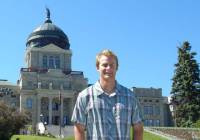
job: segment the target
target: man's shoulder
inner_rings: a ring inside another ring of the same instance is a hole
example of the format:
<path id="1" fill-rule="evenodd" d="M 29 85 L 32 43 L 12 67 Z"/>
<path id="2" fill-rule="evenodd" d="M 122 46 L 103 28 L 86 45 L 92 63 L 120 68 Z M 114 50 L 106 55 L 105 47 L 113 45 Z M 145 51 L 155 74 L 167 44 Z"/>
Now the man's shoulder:
<path id="1" fill-rule="evenodd" d="M 90 92 L 92 92 L 92 89 L 93 85 L 90 85 L 90 86 L 81 91 L 78 96 L 84 98 L 90 95 Z"/>
<path id="2" fill-rule="evenodd" d="M 128 88 L 118 83 L 117 84 L 117 90 L 121 93 L 127 95 L 125 96 L 130 96 L 135 97 L 135 93 Z"/>
<path id="3" fill-rule="evenodd" d="M 130 93 L 131 91 L 133 93 L 130 89 L 121 84 L 117 83 L 117 90 L 126 92 Z"/>

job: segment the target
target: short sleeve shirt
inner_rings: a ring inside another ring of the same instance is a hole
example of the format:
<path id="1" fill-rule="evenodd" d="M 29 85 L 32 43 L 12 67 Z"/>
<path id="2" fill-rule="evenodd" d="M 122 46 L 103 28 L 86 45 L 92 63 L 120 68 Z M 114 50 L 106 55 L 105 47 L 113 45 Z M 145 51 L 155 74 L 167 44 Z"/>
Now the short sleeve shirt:
<path id="1" fill-rule="evenodd" d="M 135 95 L 132 91 L 125 87 L 124 87 L 116 82 L 115 92 L 109 95 L 104 92 L 101 87 L 98 81 L 95 84 L 87 88 L 80 93 L 79 93 L 74 109 L 71 120 L 74 123 L 82 124 L 85 128 L 87 133 L 87 140 L 130 140 L 130 129 L 132 125 L 138 123 L 142 121 L 142 115 L 139 103 L 135 96 Z"/>

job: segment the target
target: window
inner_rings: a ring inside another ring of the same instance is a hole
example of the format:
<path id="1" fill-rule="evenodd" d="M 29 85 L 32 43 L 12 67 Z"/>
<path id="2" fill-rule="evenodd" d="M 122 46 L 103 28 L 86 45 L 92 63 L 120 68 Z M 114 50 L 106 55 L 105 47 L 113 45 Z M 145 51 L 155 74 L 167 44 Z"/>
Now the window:
<path id="1" fill-rule="evenodd" d="M 43 61 L 43 68 L 58 69 L 60 69 L 61 65 L 60 67 L 60 56 L 50 56 L 44 55 L 43 58 L 42 63 Z"/>
<path id="2" fill-rule="evenodd" d="M 29 97 L 26 101 L 26 107 L 29 109 L 33 108 L 32 107 L 32 99 L 30 98 Z"/>
<path id="3" fill-rule="evenodd" d="M 31 81 L 27 81 L 27 86 L 30 87 L 32 86 L 33 82 Z"/>
<path id="4" fill-rule="evenodd" d="M 69 124 L 69 120 L 68 120 L 67 116 L 64 116 L 63 121 L 64 126 L 65 125 Z"/>
<path id="5" fill-rule="evenodd" d="M 56 125 L 60 124 L 60 117 L 58 116 L 52 116 L 52 124 Z"/>
<path id="6" fill-rule="evenodd" d="M 60 60 L 59 56 L 56 56 L 55 59 L 55 65 L 56 67 L 55 68 L 59 69 L 60 67 Z"/>
<path id="7" fill-rule="evenodd" d="M 43 56 L 43 68 L 47 68 L 47 56 L 45 56 L 47 55 Z"/>
<path id="8" fill-rule="evenodd" d="M 160 126 L 160 120 L 154 120 L 154 126 Z"/>
<path id="9" fill-rule="evenodd" d="M 55 68 L 54 65 L 54 60 L 53 56 L 50 56 L 49 59 L 49 68 L 51 68 L 51 69 Z"/>
<path id="10" fill-rule="evenodd" d="M 16 102 L 12 102 L 11 105 L 12 107 L 16 107 Z"/>
<path id="11" fill-rule="evenodd" d="M 149 120 L 149 126 L 153 126 L 153 120 Z"/>
<path id="12" fill-rule="evenodd" d="M 144 106 L 144 114 L 148 114 L 148 106 Z"/>
<path id="13" fill-rule="evenodd" d="M 58 111 L 59 109 L 59 103 L 55 102 L 52 104 L 52 110 Z"/>
<path id="14" fill-rule="evenodd" d="M 148 120 L 144 120 L 144 125 L 147 126 L 148 126 Z"/>
<path id="15" fill-rule="evenodd" d="M 159 103 L 159 100 L 157 98 L 156 102 Z"/>
<path id="16" fill-rule="evenodd" d="M 153 107 L 151 106 L 144 106 L 144 114 L 147 115 L 153 115 Z"/>
<path id="17" fill-rule="evenodd" d="M 154 120 L 148 119 L 144 121 L 144 125 L 147 126 L 153 126 L 153 121 Z"/>
<path id="18" fill-rule="evenodd" d="M 159 106 L 155 106 L 155 115 L 160 115 L 160 107 Z"/>

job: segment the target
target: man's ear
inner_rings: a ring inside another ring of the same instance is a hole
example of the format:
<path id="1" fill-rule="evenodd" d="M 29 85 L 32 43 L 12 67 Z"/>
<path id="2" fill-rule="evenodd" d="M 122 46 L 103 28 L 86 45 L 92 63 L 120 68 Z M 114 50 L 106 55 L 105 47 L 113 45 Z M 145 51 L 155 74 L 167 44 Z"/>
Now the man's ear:
<path id="1" fill-rule="evenodd" d="M 99 66 L 96 66 L 96 70 L 99 71 Z"/>

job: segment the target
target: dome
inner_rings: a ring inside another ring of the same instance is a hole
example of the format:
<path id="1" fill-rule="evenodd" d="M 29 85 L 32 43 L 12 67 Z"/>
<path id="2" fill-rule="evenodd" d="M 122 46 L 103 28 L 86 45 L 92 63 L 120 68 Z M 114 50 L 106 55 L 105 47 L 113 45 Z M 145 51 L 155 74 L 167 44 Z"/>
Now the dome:
<path id="1" fill-rule="evenodd" d="M 52 43 L 63 49 L 69 49 L 70 46 L 69 41 L 67 36 L 60 28 L 53 24 L 51 20 L 50 19 L 50 12 L 48 8 L 47 9 L 47 17 L 45 22 L 34 30 L 33 31 L 29 36 L 27 40 L 26 46 L 37 47 L 42 47 L 51 43 Z"/>

